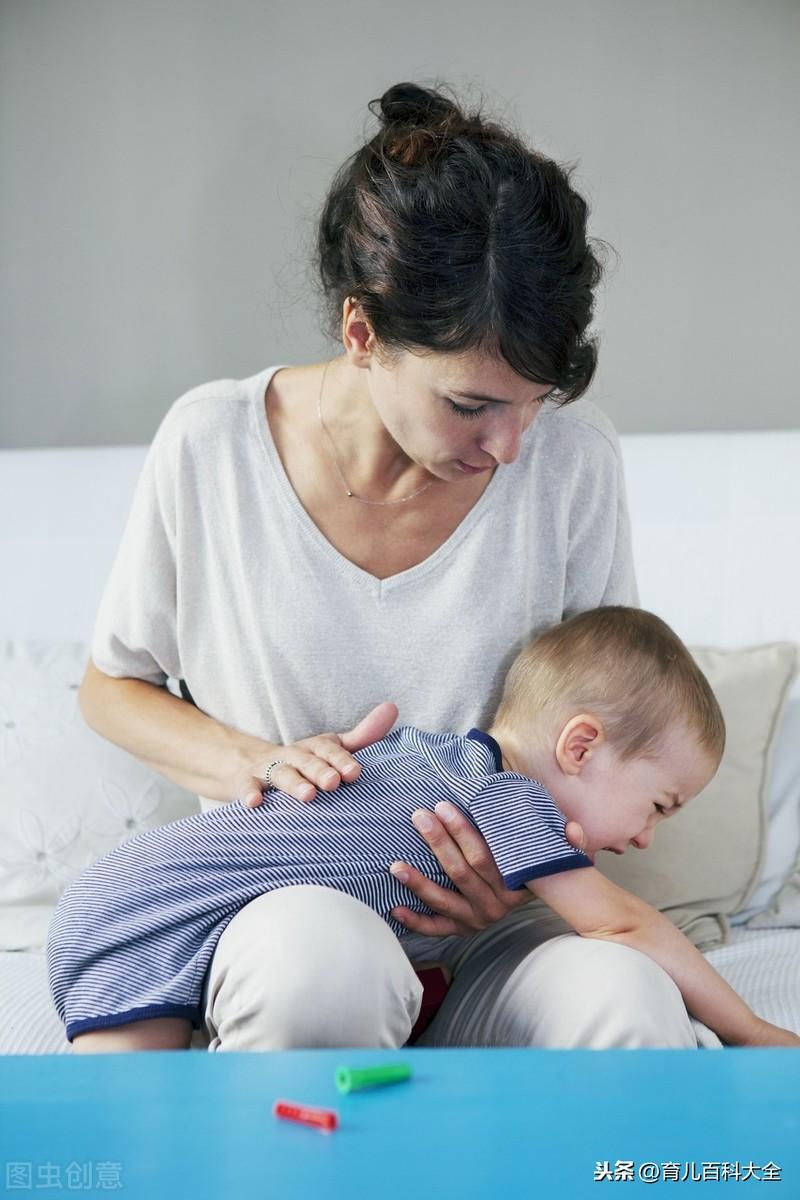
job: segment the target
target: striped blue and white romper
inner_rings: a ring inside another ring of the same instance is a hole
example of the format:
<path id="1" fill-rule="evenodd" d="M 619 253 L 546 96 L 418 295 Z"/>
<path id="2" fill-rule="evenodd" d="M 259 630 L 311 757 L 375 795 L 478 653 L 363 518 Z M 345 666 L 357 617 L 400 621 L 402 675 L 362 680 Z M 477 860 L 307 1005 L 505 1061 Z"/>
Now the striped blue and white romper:
<path id="1" fill-rule="evenodd" d="M 51 994 L 69 1040 L 84 1032 L 156 1017 L 184 1017 L 200 1028 L 202 988 L 216 945 L 228 922 L 248 903 L 269 890 L 312 883 L 345 891 L 379 912 L 399 937 L 408 932 L 389 912 L 399 904 L 424 913 L 432 911 L 388 872 L 389 863 L 401 858 L 443 886 L 456 890 L 409 819 L 413 810 L 448 800 L 466 814 L 485 837 L 507 886 L 516 890 L 535 877 L 593 865 L 565 839 L 565 818 L 548 792 L 525 775 L 503 771 L 499 745 L 488 733 L 472 728 L 466 735 L 434 734 L 406 725 L 353 755 L 363 766 L 358 779 L 304 803 L 279 790 L 268 790 L 261 805 L 253 810 L 238 802 L 188 816 L 130 839 L 91 865 L 62 895 L 50 923 L 46 951 Z"/>

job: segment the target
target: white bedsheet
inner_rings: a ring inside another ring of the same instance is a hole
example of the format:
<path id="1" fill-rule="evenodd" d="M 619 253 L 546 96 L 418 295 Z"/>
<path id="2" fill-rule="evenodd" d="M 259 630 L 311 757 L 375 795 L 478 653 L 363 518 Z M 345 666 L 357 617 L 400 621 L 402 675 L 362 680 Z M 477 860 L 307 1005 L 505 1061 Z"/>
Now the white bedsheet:
<path id="1" fill-rule="evenodd" d="M 732 928 L 730 944 L 707 953 L 706 958 L 758 1015 L 776 1024 L 800 1034 L 800 929 L 752 930 Z M 72 1048 L 65 1038 L 63 1027 L 52 1005 L 47 985 L 45 958 L 42 952 L 5 952 L 0 955 L 0 1054 L 72 1053 Z M 704 1048 L 721 1048 L 719 1038 L 699 1022 L 693 1019 L 699 1045 Z"/>

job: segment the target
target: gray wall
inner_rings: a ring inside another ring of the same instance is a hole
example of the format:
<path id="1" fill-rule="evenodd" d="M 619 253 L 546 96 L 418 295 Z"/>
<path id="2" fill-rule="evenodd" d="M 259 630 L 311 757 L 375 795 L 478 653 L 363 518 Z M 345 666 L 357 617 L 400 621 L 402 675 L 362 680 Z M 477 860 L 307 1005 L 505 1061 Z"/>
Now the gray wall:
<path id="1" fill-rule="evenodd" d="M 466 100 L 485 97 L 490 114 L 506 119 L 560 162 L 578 161 L 575 182 L 591 202 L 591 233 L 610 241 L 622 257 L 599 297 L 597 327 L 603 338 L 601 370 L 591 393 L 623 431 L 799 427 L 795 347 L 800 269 L 797 229 L 800 6 L 795 0 L 513 0 L 427 0 L 290 3 L 280 0 L 5 0 L 0 5 L 2 305 L 0 445 L 11 447 L 149 442 L 165 410 L 180 393 L 205 380 L 251 374 L 271 362 L 312 362 L 337 351 L 320 333 L 318 301 L 308 263 L 316 214 L 334 169 L 375 126 L 366 103 L 397 80 L 449 81 Z"/>

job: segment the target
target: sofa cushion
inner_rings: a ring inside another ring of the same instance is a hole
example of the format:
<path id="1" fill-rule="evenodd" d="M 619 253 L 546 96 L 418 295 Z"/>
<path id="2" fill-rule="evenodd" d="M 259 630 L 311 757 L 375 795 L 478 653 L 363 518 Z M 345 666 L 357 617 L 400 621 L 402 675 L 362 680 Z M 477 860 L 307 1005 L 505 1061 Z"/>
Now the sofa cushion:
<path id="1" fill-rule="evenodd" d="M 771 757 L 788 690 L 797 666 L 797 647 L 792 643 L 774 643 L 737 650 L 697 648 L 691 651 L 715 692 L 726 722 L 726 748 L 718 772 L 707 788 L 673 818 L 661 824 L 648 850 L 639 851 L 631 846 L 623 857 L 600 851 L 595 865 L 606 876 L 664 912 L 702 951 L 726 944 L 729 939 L 729 916 L 745 906 L 756 888 L 764 856 L 766 825 L 766 790 Z"/>
<path id="2" fill-rule="evenodd" d="M 59 1017 L 50 995 L 45 955 L 42 951 L 13 953 L 0 952 L 0 1055 L 15 1054 L 72 1054 L 73 1048 L 66 1038 L 64 1026 Z"/>
<path id="3" fill-rule="evenodd" d="M 775 768 L 771 786 L 772 803 L 768 814 L 767 851 L 758 887 L 749 900 L 747 908 L 733 919 L 732 924 L 743 924 L 754 929 L 800 928 L 800 752 L 800 678 L 796 678 L 789 694 L 786 713 L 778 735 L 775 759 Z"/>
<path id="4" fill-rule="evenodd" d="M 0 916 L 0 949 L 19 950 L 42 948 L 46 931 L 44 915 L 56 902 L 64 887 L 94 860 L 135 834 L 198 811 L 198 796 L 171 783 L 129 753 L 89 730 L 78 708 L 77 695 L 89 655 L 88 643 L 8 639 L 0 643 Z"/>

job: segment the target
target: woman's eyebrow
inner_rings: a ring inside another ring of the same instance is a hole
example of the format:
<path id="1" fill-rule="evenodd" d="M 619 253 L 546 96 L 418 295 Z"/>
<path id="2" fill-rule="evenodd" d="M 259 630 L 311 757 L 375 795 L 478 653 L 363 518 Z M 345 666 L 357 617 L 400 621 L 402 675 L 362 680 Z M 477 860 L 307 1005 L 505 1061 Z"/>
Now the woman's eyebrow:
<path id="1" fill-rule="evenodd" d="M 459 397 L 487 403 L 508 404 L 513 404 L 513 401 L 503 399 L 486 395 L 455 390 L 456 389 L 445 389 L 451 394 Z M 549 393 L 537 398 L 537 400 L 544 400 Z"/>
<path id="2" fill-rule="evenodd" d="M 481 394 L 460 391 L 453 389 L 445 389 L 451 394 L 463 398 L 490 403 L 509 404 L 514 402 Z"/>

